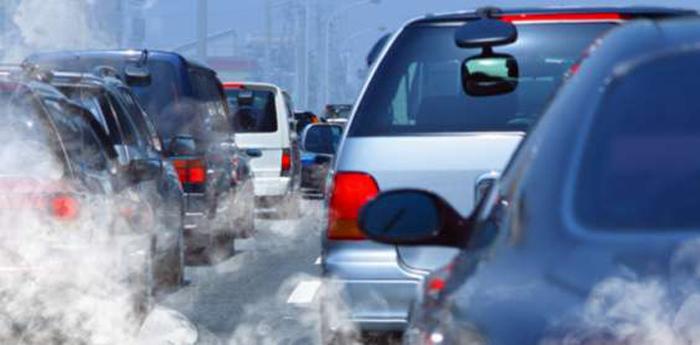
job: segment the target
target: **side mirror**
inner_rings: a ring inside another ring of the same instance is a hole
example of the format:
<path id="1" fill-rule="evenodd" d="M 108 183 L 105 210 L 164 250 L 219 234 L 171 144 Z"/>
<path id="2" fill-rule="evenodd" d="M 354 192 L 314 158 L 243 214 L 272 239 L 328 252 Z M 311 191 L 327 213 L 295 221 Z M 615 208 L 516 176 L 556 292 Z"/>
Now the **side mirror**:
<path id="1" fill-rule="evenodd" d="M 146 86 L 151 84 L 151 75 L 150 70 L 146 66 L 132 65 L 127 65 L 124 70 L 125 79 L 127 84 L 131 86 Z"/>
<path id="2" fill-rule="evenodd" d="M 397 245 L 434 245 L 461 248 L 465 247 L 470 234 L 470 221 L 465 219 L 442 198 L 430 192 L 415 190 L 398 190 L 383 193 L 366 205 L 361 211 L 359 217 L 359 227 L 370 239 L 383 243 Z"/>
<path id="3" fill-rule="evenodd" d="M 245 150 L 245 152 L 246 155 L 251 158 L 258 158 L 262 157 L 263 154 L 261 150 L 257 149 L 249 149 Z"/>
<path id="4" fill-rule="evenodd" d="M 463 88 L 468 95 L 475 96 L 489 96 L 509 93 L 515 90 L 518 86 L 519 68 L 517 61 L 513 56 L 505 54 L 492 54 L 488 55 L 482 55 L 469 58 L 462 63 L 462 76 Z"/>
<path id="5" fill-rule="evenodd" d="M 302 135 L 301 142 L 302 150 L 313 153 L 331 155 L 335 155 L 341 140 L 343 132 L 343 127 L 329 124 L 314 124 L 306 127 Z"/>
<path id="6" fill-rule="evenodd" d="M 198 148 L 197 141 L 194 137 L 190 136 L 184 136 L 180 135 L 172 138 L 168 146 L 168 156 L 192 156 L 198 154 Z"/>
<path id="7" fill-rule="evenodd" d="M 161 160 L 155 159 L 140 159 L 132 161 L 131 162 L 128 167 L 128 171 L 129 175 L 133 182 L 137 183 L 155 180 L 162 174 L 163 164 Z"/>

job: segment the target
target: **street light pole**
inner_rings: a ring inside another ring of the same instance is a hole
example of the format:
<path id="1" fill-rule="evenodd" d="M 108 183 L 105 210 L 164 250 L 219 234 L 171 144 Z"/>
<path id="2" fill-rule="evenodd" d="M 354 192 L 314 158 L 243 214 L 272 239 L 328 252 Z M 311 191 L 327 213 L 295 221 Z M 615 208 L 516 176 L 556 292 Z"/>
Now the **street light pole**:
<path id="1" fill-rule="evenodd" d="M 331 56 L 331 35 L 332 25 L 335 18 L 355 8 L 369 4 L 378 4 L 381 0 L 361 0 L 340 8 L 333 12 L 327 17 L 326 34 L 326 38 L 325 71 L 326 76 L 325 85 L 325 103 L 329 105 L 330 101 L 331 70 L 330 66 Z"/>
<path id="2" fill-rule="evenodd" d="M 197 6 L 197 55 L 202 63 L 206 63 L 207 54 L 207 50 L 208 12 L 208 0 L 196 0 Z"/>

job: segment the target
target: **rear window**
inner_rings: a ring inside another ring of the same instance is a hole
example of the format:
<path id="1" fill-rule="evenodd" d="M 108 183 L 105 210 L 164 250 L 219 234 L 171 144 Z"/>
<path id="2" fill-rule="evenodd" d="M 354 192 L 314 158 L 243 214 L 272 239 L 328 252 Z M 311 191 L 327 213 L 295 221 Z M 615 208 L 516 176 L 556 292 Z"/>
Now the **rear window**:
<path id="1" fill-rule="evenodd" d="M 234 126 L 234 130 L 238 133 L 272 133 L 277 131 L 277 115 L 275 101 L 275 95 L 273 91 L 259 90 L 237 89 L 228 89 L 226 93 L 233 118 Z"/>
<path id="2" fill-rule="evenodd" d="M 574 193 L 574 208 L 579 221 L 589 227 L 608 229 L 613 228 L 620 231 L 645 229 L 654 230 L 687 228 L 698 229 L 700 225 L 700 153 L 700 102 L 696 94 L 700 87 L 700 66 L 696 52 L 661 59 L 634 70 L 611 85 L 594 118 L 594 123 L 587 139 Z"/>
<path id="3" fill-rule="evenodd" d="M 495 48 L 496 52 L 511 54 L 518 60 L 520 71 L 519 87 L 513 92 L 505 95 L 482 97 L 469 96 L 463 90 L 461 80 L 461 64 L 466 58 L 481 54 L 479 49 L 460 49 L 454 42 L 455 31 L 459 26 L 416 25 L 405 29 L 382 62 L 369 85 L 366 93 L 361 102 L 349 132 L 350 137 L 373 136 L 393 136 L 436 133 L 496 131 L 525 131 L 536 121 L 543 107 L 560 83 L 564 75 L 580 57 L 582 53 L 593 40 L 616 24 L 608 23 L 527 24 L 518 26 L 519 41 L 511 45 Z"/>
<path id="4" fill-rule="evenodd" d="M 27 92 L 13 92 L 13 90 L 1 90 L 0 95 L 0 120 L 4 124 L 0 128 L 0 135 L 3 139 L 3 144 L 0 148 L 0 154 L 3 158 L 3 163 L 0 167 L 0 175 L 15 175 L 37 177 L 61 177 L 66 167 L 65 157 L 60 148 L 62 146 L 42 114 L 40 104 Z"/>

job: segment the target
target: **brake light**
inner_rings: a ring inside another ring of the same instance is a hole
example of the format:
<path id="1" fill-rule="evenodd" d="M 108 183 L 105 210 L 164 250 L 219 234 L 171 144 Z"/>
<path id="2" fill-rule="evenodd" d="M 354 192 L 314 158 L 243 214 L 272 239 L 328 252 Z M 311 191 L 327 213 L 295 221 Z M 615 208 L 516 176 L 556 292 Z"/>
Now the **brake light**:
<path id="1" fill-rule="evenodd" d="M 78 215 L 79 207 L 79 203 L 74 197 L 65 195 L 60 195 L 52 197 L 49 201 L 49 210 L 51 215 L 57 219 L 67 221 L 76 219 Z"/>
<path id="2" fill-rule="evenodd" d="M 618 13 L 541 13 L 537 14 L 529 14 L 507 15 L 501 16 L 500 20 L 516 24 L 539 23 L 560 23 L 603 22 L 621 22 L 628 18 Z"/>
<path id="3" fill-rule="evenodd" d="M 174 160 L 173 163 L 178 174 L 179 179 L 182 184 L 204 184 L 206 181 L 206 163 L 201 159 L 197 159 L 193 160 Z"/>
<path id="4" fill-rule="evenodd" d="M 329 211 L 329 224 L 327 238 L 334 240 L 364 240 L 366 237 L 360 230 L 358 226 L 358 218 L 360 210 L 367 202 L 376 197 L 379 192 L 379 188 L 373 177 L 367 174 L 361 173 L 337 173 L 334 178 L 333 189 L 331 193 Z"/>
<path id="5" fill-rule="evenodd" d="M 224 88 L 227 89 L 245 89 L 245 85 L 241 83 L 233 82 L 226 82 L 228 83 L 223 83 Z"/>
<path id="6" fill-rule="evenodd" d="M 282 153 L 281 168 L 282 172 L 282 176 L 288 176 L 291 170 L 292 164 L 291 153 L 289 149 L 284 149 Z"/>

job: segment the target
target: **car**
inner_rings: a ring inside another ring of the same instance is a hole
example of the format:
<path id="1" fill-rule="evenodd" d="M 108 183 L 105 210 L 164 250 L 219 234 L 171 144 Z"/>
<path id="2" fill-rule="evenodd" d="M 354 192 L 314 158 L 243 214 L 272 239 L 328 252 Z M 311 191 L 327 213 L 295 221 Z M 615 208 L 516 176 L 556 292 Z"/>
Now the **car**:
<path id="1" fill-rule="evenodd" d="M 131 88 L 153 122 L 165 145 L 165 153 L 175 166 L 185 193 L 185 237 L 188 261 L 197 262 L 202 257 L 209 261 L 217 261 L 233 253 L 235 237 L 243 237 L 254 232 L 255 224 L 254 206 L 252 201 L 254 197 L 250 171 L 245 165 L 261 152 L 254 150 L 242 150 L 237 146 L 228 122 L 228 107 L 220 80 L 212 69 L 172 52 L 140 50 L 113 50 L 109 51 L 80 51 L 34 54 L 26 59 L 25 63 L 46 68 L 89 73 L 98 68 L 107 66 L 117 71 L 117 75 Z"/>
<path id="2" fill-rule="evenodd" d="M 326 186 L 332 165 L 344 131 L 343 127 L 338 125 L 325 123 L 308 125 L 302 134 L 301 151 L 302 173 L 301 192 L 304 198 L 309 199 L 325 199 L 327 188 Z"/>
<path id="3" fill-rule="evenodd" d="M 70 99 L 89 109 L 108 134 L 111 143 L 117 153 L 118 169 L 127 169 L 133 161 L 145 159 L 157 161 L 163 168 L 156 179 L 145 181 L 120 181 L 144 196 L 156 213 L 154 272 L 156 286 L 159 292 L 168 289 L 176 289 L 183 284 L 185 266 L 184 255 L 185 251 L 184 236 L 184 193 L 174 166 L 163 154 L 163 144 L 153 125 L 129 88 L 112 73 L 111 69 L 95 72 L 103 75 L 56 71 L 50 71 L 50 78 L 46 81 L 61 91 Z"/>
<path id="4" fill-rule="evenodd" d="M 403 332 L 407 324 L 410 306 L 420 291 L 421 283 L 431 271 L 445 266 L 459 252 L 452 248 L 393 246 L 369 240 L 357 227 L 357 216 L 362 206 L 381 191 L 404 188 L 429 190 L 441 195 L 466 217 L 504 167 L 517 147 L 569 70 L 574 70 L 585 49 L 602 34 L 628 20 L 650 17 L 694 16 L 692 11 L 642 7 L 592 8 L 549 7 L 541 8 L 500 10 L 495 8 L 424 17 L 407 23 L 386 45 L 358 101 L 336 159 L 328 206 L 328 225 L 324 233 L 322 247 L 322 266 L 325 290 L 338 298 L 324 298 L 321 309 L 321 335 L 325 343 L 338 342 L 356 332 Z M 339 304 L 347 308 L 346 317 L 330 319 L 327 310 L 337 310 Z"/>
<path id="5" fill-rule="evenodd" d="M 3 216 L 3 226 L 18 228 L 15 247 L 9 249 L 12 260 L 3 260 L 3 269 L 5 282 L 11 287 L 17 274 L 21 274 L 22 287 L 26 285 L 26 279 L 34 280 L 33 289 L 39 289 L 43 269 L 55 269 L 56 262 L 71 265 L 90 259 L 91 248 L 110 248 L 120 253 L 118 262 L 110 267 L 110 277 L 116 278 L 108 284 L 122 284 L 122 278 L 132 294 L 129 299 L 136 317 L 144 317 L 153 304 L 152 247 L 153 234 L 149 232 L 154 217 L 148 203 L 139 194 L 118 187 L 120 179 L 149 180 L 159 173 L 160 167 L 156 162 L 145 160 L 133 161 L 129 169 L 121 171 L 115 168 L 117 154 L 101 126 L 87 109 L 68 99 L 54 87 L 14 69 L 7 71 L 4 66 L 0 74 L 0 100 L 3 142 L 1 175 L 0 212 Z M 51 289 L 66 289 L 74 283 L 80 288 L 81 280 L 75 277 L 56 274 L 56 281 L 65 280 L 60 287 L 51 285 Z M 43 322 L 41 315 L 33 315 L 31 322 Z M 17 319 L 15 325 L 19 327 L 24 320 Z M 80 259 L 71 263 L 70 258 Z"/>
<path id="6" fill-rule="evenodd" d="M 324 113 L 323 118 L 327 120 L 332 119 L 349 119 L 352 111 L 353 105 L 351 104 L 330 104 L 326 105 Z"/>
<path id="7" fill-rule="evenodd" d="M 303 132 L 307 126 L 312 124 L 321 123 L 321 119 L 317 115 L 310 111 L 305 111 L 303 112 L 298 112 L 294 114 L 295 122 L 294 126 L 296 130 L 298 137 L 302 136 Z"/>
<path id="8" fill-rule="evenodd" d="M 641 321 L 652 313 L 671 316 L 667 336 L 684 340 L 691 311 L 690 298 L 697 265 L 696 244 L 700 217 L 695 196 L 700 190 L 697 150 L 693 142 L 700 139 L 700 103 L 695 96 L 700 72 L 700 20 L 687 18 L 661 21 L 643 20 L 615 30 L 596 44 L 575 74 L 559 92 L 533 132 L 518 150 L 502 177 L 472 215 L 466 219 L 444 199 L 427 191 L 392 190 L 368 205 L 360 216 L 362 226 L 375 240 L 391 243 L 451 246 L 461 251 L 438 283 L 429 283 L 438 289 L 415 305 L 408 344 L 601 344 L 655 343 L 660 323 Z M 399 224 L 409 226 L 410 233 L 399 228 Z M 642 294 L 653 290 L 654 297 Z"/>
<path id="9" fill-rule="evenodd" d="M 294 121 L 293 103 L 290 96 L 280 88 L 272 84 L 227 82 L 224 86 L 230 107 L 236 141 L 241 148 L 260 150 L 263 155 L 252 162 L 257 207 L 263 211 L 272 211 L 284 218 L 293 218 L 299 215 L 299 192 L 301 180 L 301 171 L 300 154 L 297 134 L 292 125 Z"/>

